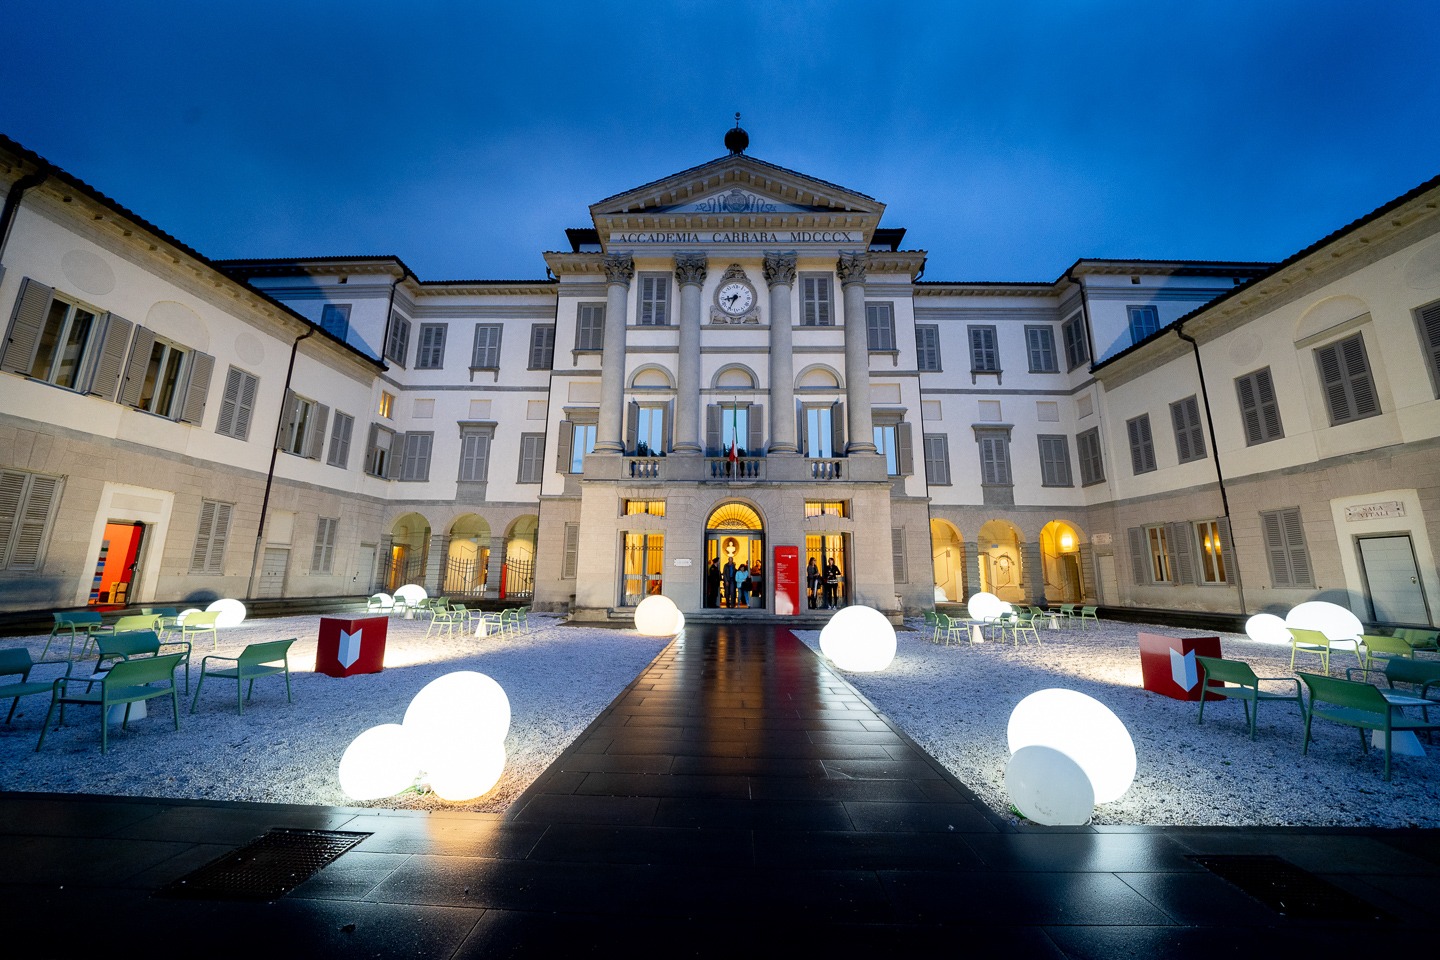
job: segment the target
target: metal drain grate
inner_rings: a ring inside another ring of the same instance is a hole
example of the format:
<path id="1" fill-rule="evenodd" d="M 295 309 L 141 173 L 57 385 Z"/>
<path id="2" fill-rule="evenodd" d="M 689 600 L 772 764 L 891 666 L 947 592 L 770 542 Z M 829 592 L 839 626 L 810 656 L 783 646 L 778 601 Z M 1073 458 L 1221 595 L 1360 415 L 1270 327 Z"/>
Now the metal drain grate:
<path id="1" fill-rule="evenodd" d="M 1280 914 L 1295 919 L 1380 921 L 1392 919 L 1386 913 L 1362 899 L 1339 888 L 1321 877 L 1300 868 L 1278 856 L 1268 855 L 1193 855 L 1188 858 L 1205 867 Z"/>
<path id="2" fill-rule="evenodd" d="M 275 828 L 250 843 L 183 877 L 158 891 L 156 895 L 179 898 L 272 900 L 283 896 L 371 834 L 366 832 L 333 831 Z"/>

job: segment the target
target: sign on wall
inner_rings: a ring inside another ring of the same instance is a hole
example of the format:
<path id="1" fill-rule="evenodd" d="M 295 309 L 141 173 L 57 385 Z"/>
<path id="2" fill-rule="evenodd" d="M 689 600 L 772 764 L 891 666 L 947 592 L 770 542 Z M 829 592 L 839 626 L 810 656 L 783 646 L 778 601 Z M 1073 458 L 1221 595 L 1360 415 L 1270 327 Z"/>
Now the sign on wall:
<path id="1" fill-rule="evenodd" d="M 772 568 L 775 574 L 774 598 L 775 614 L 780 615 L 796 615 L 799 609 L 800 580 L 799 548 L 794 546 L 776 546 L 774 550 Z"/>

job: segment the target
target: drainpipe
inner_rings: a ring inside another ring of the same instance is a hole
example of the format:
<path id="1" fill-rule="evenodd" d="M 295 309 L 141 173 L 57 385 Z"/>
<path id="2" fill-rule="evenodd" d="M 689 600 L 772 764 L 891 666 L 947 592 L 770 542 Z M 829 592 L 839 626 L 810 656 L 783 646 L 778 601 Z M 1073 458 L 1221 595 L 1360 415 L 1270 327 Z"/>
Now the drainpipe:
<path id="1" fill-rule="evenodd" d="M 1217 482 L 1222 503 L 1223 515 L 1227 522 L 1227 529 L 1231 538 L 1233 555 L 1235 560 L 1234 569 L 1235 582 L 1242 616 L 1247 612 L 1238 556 L 1238 552 L 1233 549 L 1234 530 L 1223 473 L 1221 466 L 1206 382 L 1197 341 L 1183 331 L 1183 322 L 1176 325 L 1176 333 L 1179 338 L 1191 345 L 1199 379 L 1202 404 L 1204 408 L 1207 427 L 1210 435 L 1211 454 L 1214 460 Z"/>
<path id="2" fill-rule="evenodd" d="M 268 504 L 272 490 L 278 454 L 280 434 L 285 422 L 286 406 L 283 399 L 289 392 L 292 380 L 296 356 L 300 342 L 314 335 L 317 329 L 315 324 L 307 321 L 307 330 L 293 341 L 282 397 L 282 406 L 273 437 L 271 456 L 261 508 L 251 569 L 246 592 L 247 599 L 254 598 L 264 540 L 264 535 L 268 509 Z"/>
<path id="3" fill-rule="evenodd" d="M 49 178 L 51 169 L 47 163 L 34 172 L 23 177 L 16 181 L 6 195 L 3 208 L 0 212 L 0 262 L 3 262 L 3 257 L 14 222 L 25 193 L 41 184 Z"/>

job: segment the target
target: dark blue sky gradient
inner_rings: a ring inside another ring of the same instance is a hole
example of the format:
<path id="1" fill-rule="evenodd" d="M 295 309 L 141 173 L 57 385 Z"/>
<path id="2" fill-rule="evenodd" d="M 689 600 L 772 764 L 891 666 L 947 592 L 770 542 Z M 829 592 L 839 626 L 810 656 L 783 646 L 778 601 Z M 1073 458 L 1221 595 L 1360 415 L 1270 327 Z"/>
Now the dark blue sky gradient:
<path id="1" fill-rule="evenodd" d="M 1271 260 L 1284 257 L 1440 172 L 1440 3 L 1336 0 L 943 3 L 729 2 L 516 4 L 289 0 L 234 3 L 9 0 L 0 70 L 0 129 L 213 258 L 399 254 L 424 280 L 544 277 L 543 250 L 565 248 L 564 227 L 587 226 L 589 203 L 723 154 L 722 135 L 739 109 L 756 157 L 844 185 L 888 203 L 884 225 L 908 227 L 905 247 L 930 250 L 926 280 L 1052 280 L 1078 257 Z"/>

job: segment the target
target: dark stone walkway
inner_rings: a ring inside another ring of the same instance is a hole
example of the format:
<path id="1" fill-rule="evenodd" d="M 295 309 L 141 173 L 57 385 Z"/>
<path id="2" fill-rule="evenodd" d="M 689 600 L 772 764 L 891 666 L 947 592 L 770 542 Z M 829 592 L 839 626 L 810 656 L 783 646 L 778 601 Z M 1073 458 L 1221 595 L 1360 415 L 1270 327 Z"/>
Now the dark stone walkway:
<path id="1" fill-rule="evenodd" d="M 899 950 L 930 946 L 983 955 L 1076 957 L 1257 955 L 1265 951 L 1327 957 L 1360 949 L 1433 948 L 1432 912 L 1440 890 L 1440 837 L 1435 832 L 1282 828 L 1045 828 L 1016 826 L 992 813 L 783 628 L 704 626 L 667 649 L 502 818 L 462 814 L 415 814 L 336 808 L 0 794 L 0 892 L 19 927 L 46 931 L 37 955 L 77 955 L 114 947 L 126 937 L 212 957 L 269 952 L 377 956 L 550 956 L 561 950 L 632 956 L 722 956 L 773 942 L 777 949 Z M 276 826 L 368 831 L 374 834 L 291 893 L 269 903 L 154 897 L 158 888 Z M 1191 858 L 1225 854 L 1276 855 L 1317 888 L 1292 887 L 1279 913 Z"/>

